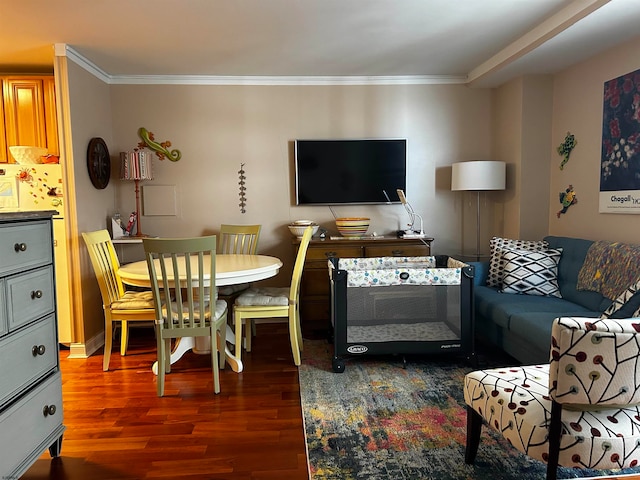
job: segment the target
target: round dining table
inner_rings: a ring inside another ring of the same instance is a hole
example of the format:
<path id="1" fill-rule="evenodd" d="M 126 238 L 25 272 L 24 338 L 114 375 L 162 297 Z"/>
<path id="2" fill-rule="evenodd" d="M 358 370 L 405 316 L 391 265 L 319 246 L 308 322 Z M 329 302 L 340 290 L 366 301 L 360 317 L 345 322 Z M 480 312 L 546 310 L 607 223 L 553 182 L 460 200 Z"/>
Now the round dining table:
<path id="1" fill-rule="evenodd" d="M 217 254 L 215 265 L 215 283 L 216 287 L 242 284 L 266 279 L 275 276 L 282 266 L 281 260 L 275 257 L 262 255 Z M 151 283 L 146 260 L 121 265 L 118 272 L 124 284 L 139 287 L 150 287 Z M 186 337 L 178 340 L 171 354 L 171 365 L 180 359 L 187 351 L 192 350 L 196 353 L 209 354 L 211 346 L 209 337 Z M 227 326 L 227 332 L 225 344 L 226 359 L 234 371 L 241 372 L 243 368 L 242 362 L 227 348 L 227 342 L 235 344 L 235 336 L 230 326 Z M 157 361 L 152 370 L 157 374 Z M 206 280 L 211 276 L 205 273 Z M 230 311 L 234 306 L 229 306 Z M 158 267 L 156 271 L 161 271 Z"/>

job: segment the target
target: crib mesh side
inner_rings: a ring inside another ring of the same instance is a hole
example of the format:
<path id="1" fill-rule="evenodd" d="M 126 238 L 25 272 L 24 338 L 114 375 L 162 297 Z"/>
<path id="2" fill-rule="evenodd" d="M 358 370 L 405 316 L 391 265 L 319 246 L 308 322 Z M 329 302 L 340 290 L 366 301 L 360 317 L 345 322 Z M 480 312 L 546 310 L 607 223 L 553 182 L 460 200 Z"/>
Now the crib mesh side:
<path id="1" fill-rule="evenodd" d="M 400 341 L 440 341 L 459 340 L 461 336 L 460 285 L 393 285 L 384 287 L 368 288 L 347 288 L 347 343 L 357 343 Z"/>

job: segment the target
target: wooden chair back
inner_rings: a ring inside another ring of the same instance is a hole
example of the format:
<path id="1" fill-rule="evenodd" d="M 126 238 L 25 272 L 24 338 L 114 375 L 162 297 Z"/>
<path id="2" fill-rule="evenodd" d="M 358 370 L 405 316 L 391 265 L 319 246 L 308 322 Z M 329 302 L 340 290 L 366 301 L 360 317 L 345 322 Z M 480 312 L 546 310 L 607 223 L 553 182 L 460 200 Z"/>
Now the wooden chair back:
<path id="1" fill-rule="evenodd" d="M 261 225 L 238 225 L 222 224 L 220 228 L 218 252 L 225 254 L 256 254 L 261 227 Z"/>

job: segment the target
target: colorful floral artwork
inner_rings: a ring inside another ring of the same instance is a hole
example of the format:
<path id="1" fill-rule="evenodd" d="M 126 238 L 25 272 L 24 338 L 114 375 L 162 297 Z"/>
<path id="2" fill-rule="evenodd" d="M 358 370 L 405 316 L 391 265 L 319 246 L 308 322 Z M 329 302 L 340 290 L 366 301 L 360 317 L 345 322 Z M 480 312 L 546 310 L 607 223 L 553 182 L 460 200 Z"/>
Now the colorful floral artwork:
<path id="1" fill-rule="evenodd" d="M 600 178 L 600 213 L 640 213 L 640 69 L 604 83 L 603 127 Z"/>

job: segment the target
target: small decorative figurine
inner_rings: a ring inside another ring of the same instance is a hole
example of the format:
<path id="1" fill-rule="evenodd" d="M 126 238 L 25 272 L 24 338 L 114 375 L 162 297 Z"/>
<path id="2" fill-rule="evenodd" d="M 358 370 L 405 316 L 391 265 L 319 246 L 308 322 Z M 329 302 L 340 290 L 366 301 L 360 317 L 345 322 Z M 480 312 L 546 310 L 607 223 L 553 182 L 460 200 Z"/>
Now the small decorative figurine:
<path id="1" fill-rule="evenodd" d="M 563 208 L 557 212 L 557 216 L 559 219 L 561 214 L 565 214 L 570 206 L 578 203 L 577 197 L 572 185 L 569 185 L 567 189 L 564 192 L 560 192 L 559 196 L 560 202 Z"/>
<path id="2" fill-rule="evenodd" d="M 139 127 L 138 134 L 143 141 L 138 143 L 138 148 L 149 148 L 154 151 L 160 160 L 162 160 L 166 157 L 170 160 L 175 162 L 181 159 L 181 153 L 178 149 L 170 150 L 171 142 L 167 140 L 167 141 L 159 143 L 155 141 L 153 133 L 148 131 L 145 128 Z"/>
<path id="3" fill-rule="evenodd" d="M 577 142 L 574 135 L 569 132 L 567 132 L 564 142 L 557 147 L 557 151 L 559 155 L 563 156 L 563 159 L 560 165 L 560 170 L 563 170 L 564 166 L 568 161 L 571 153 L 577 144 Z"/>

